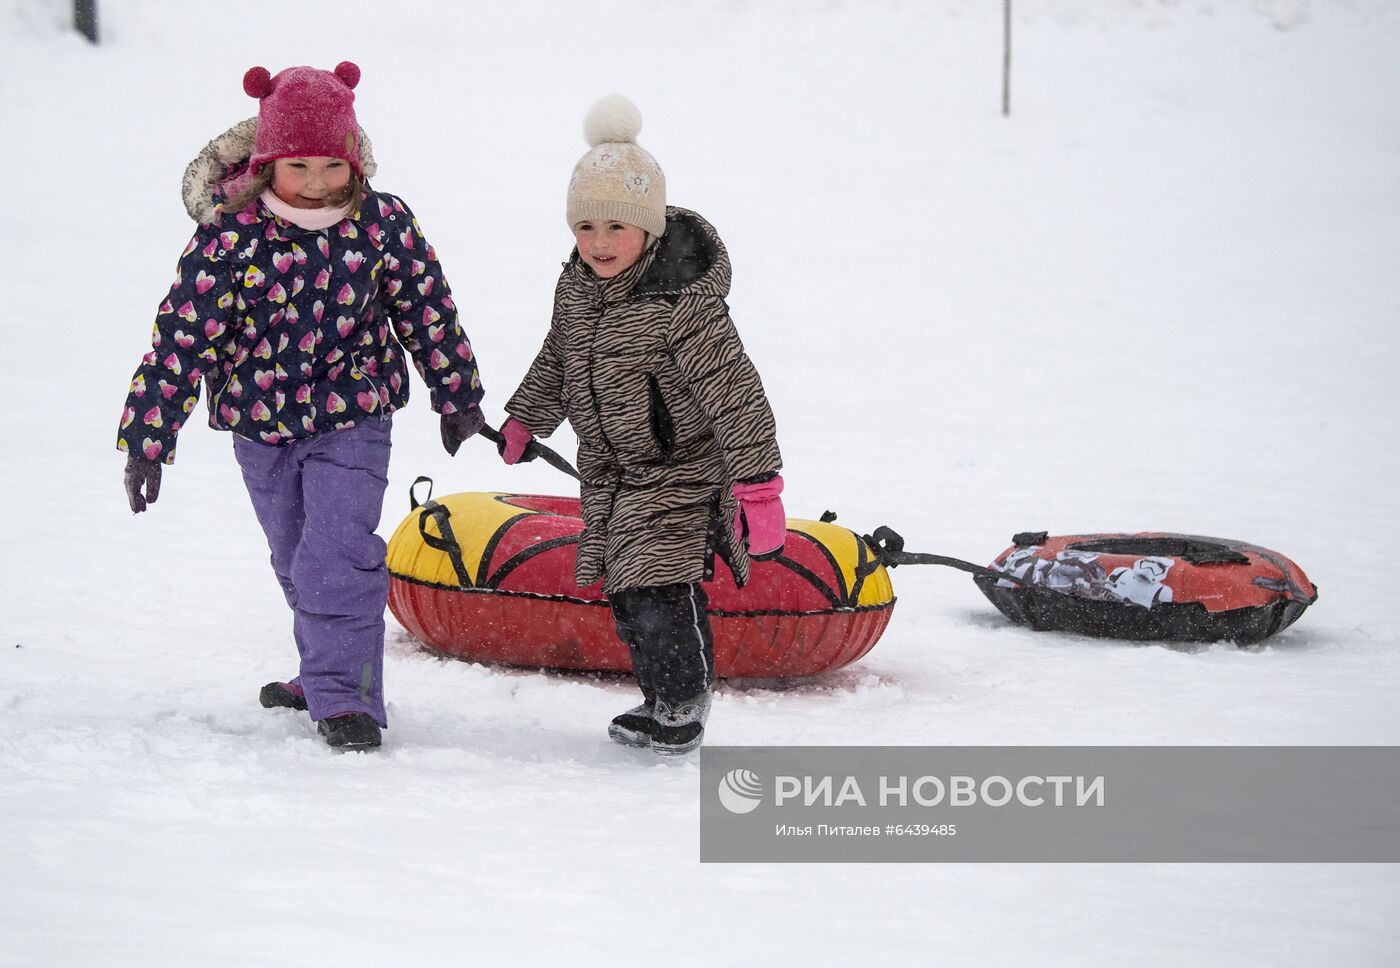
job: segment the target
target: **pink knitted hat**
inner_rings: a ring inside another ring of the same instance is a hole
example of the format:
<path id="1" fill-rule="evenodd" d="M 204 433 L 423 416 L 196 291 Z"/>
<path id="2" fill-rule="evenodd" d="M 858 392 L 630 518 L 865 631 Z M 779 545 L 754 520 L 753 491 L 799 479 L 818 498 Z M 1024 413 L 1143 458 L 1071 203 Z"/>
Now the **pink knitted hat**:
<path id="1" fill-rule="evenodd" d="M 343 61 L 331 72 L 303 66 L 290 67 L 273 76 L 261 65 L 249 69 L 243 79 L 244 90 L 249 96 L 260 99 L 254 149 L 249 162 L 252 171 L 280 157 L 336 157 L 349 162 L 356 173 L 361 175 L 357 123 L 353 107 L 354 89 L 360 79 L 360 68 L 352 62 Z"/>

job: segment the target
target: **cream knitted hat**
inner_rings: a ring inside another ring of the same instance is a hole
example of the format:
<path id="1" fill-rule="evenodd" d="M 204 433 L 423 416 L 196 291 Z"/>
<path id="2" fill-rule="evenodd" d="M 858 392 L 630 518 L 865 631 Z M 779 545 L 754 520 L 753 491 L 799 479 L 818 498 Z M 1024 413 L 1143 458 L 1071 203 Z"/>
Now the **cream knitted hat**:
<path id="1" fill-rule="evenodd" d="M 568 187 L 566 217 L 571 229 L 581 221 L 618 221 L 640 227 L 656 238 L 665 232 L 666 191 L 664 174 L 654 158 L 635 142 L 642 125 L 641 114 L 631 101 L 620 95 L 609 95 L 595 104 L 584 119 L 584 136 L 592 148 L 576 164 Z"/>

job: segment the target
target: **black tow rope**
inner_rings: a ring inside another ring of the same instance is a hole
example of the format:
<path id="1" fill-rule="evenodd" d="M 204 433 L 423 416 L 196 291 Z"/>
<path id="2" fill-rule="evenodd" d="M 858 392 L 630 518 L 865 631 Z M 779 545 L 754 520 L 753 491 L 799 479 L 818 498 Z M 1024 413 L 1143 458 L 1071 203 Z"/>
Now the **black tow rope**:
<path id="1" fill-rule="evenodd" d="M 1028 583 L 1017 576 L 962 560 L 946 556 L 904 551 L 904 538 L 888 526 L 880 526 L 870 535 L 862 536 L 864 541 L 870 546 L 880 564 L 891 569 L 906 564 L 929 564 L 949 567 L 969 573 L 978 578 L 993 580 L 1004 580 L 1023 586 Z M 824 514 L 823 520 L 828 520 Z"/>
<path id="2" fill-rule="evenodd" d="M 521 462 L 529 462 L 538 457 L 544 459 L 547 463 L 577 480 L 581 479 L 579 473 L 566 459 L 550 448 L 536 440 L 532 440 L 527 446 L 521 457 Z M 495 444 L 499 452 L 503 453 L 506 441 L 500 431 L 485 424 L 479 432 L 480 436 Z"/>

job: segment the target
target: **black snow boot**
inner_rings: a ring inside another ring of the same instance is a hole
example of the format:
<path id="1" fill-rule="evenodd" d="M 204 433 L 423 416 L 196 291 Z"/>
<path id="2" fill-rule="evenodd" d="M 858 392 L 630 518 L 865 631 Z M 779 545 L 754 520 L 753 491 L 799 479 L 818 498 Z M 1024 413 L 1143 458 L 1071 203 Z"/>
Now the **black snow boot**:
<path id="1" fill-rule="evenodd" d="M 658 699 L 655 711 L 655 724 L 651 736 L 651 749 L 662 756 L 684 755 L 699 747 L 703 739 L 704 727 L 710 710 L 711 694 L 707 691 L 691 699 L 672 705 Z"/>
<path id="2" fill-rule="evenodd" d="M 324 737 L 327 745 L 334 749 L 343 750 L 367 750 L 380 747 L 382 741 L 380 726 L 366 713 L 350 713 L 319 721 L 317 725 L 318 732 Z"/>
<path id="3" fill-rule="evenodd" d="M 608 727 L 608 735 L 614 741 L 627 746 L 645 748 L 651 745 L 653 732 L 656 726 L 654 702 L 647 701 L 614 718 Z"/>
<path id="4" fill-rule="evenodd" d="M 273 682 L 265 685 L 260 691 L 259 700 L 262 707 L 267 708 L 289 708 L 303 711 L 308 709 L 304 694 L 298 686 L 282 682 Z"/>

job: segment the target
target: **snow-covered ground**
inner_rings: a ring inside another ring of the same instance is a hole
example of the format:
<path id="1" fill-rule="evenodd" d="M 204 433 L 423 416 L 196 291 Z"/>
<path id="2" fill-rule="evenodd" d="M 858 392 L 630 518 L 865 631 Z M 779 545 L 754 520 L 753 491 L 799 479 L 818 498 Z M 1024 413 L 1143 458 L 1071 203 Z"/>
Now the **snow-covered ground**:
<path id="1" fill-rule="evenodd" d="M 895 620 L 873 653 L 851 668 L 787 689 L 721 686 L 708 736 L 714 744 L 1394 744 L 1400 741 L 1400 635 L 1387 560 L 1400 531 L 1400 409 L 1392 398 L 1400 341 L 1400 8 L 1384 0 L 1016 0 L 1013 117 L 1000 117 L 1000 4 L 990 0 L 661 0 L 618 8 L 555 0 L 506 4 L 283 4 L 101 3 L 105 43 L 94 50 L 64 30 L 64 0 L 0 1 L 0 91 L 7 145 L 0 157 L 0 328 L 7 352 L 0 411 L 6 553 L 0 573 L 0 965 L 818 964 L 914 960 L 950 964 L 1388 965 L 1400 958 L 1400 871 L 1383 865 L 699 865 L 697 765 L 662 763 L 608 743 L 603 727 L 632 701 L 628 683 L 439 661 L 392 625 L 387 674 L 392 728 L 379 755 L 332 755 L 300 715 L 257 707 L 258 686 L 293 673 L 289 621 L 224 436 L 192 421 L 152 513 L 127 511 L 113 441 L 121 400 L 190 227 L 177 195 L 182 168 L 207 139 L 255 109 L 239 85 L 246 67 L 359 62 L 358 108 L 380 162 L 379 186 L 409 199 L 443 260 L 479 355 L 493 418 L 542 338 L 557 265 L 569 252 L 562 196 L 587 105 L 615 90 L 637 101 L 675 202 L 701 210 L 725 235 L 736 269 L 731 308 L 777 409 L 793 517 L 834 509 L 852 529 L 892 524 L 914 549 L 988 561 L 1020 530 L 1175 530 L 1248 539 L 1291 555 L 1321 587 L 1321 600 L 1297 625 L 1259 649 L 1146 647 L 1010 628 L 962 574 L 901 568 Z M 569 482 L 543 465 L 506 469 L 483 442 L 447 459 L 421 395 L 398 421 L 385 535 L 408 509 L 408 483 L 427 473 L 439 489 L 568 492 Z"/>

